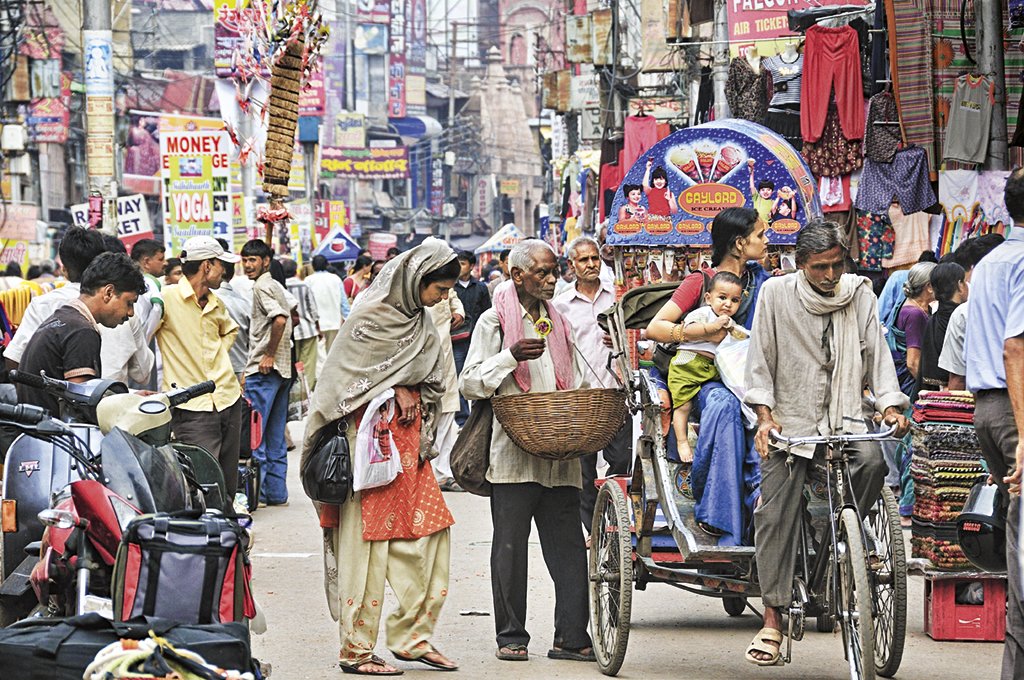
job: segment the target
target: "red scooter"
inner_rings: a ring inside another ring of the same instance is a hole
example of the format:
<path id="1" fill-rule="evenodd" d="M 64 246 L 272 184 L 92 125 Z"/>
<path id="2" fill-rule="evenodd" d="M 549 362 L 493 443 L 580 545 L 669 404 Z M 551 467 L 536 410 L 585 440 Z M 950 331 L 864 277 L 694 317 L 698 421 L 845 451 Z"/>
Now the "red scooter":
<path id="1" fill-rule="evenodd" d="M 154 395 L 122 394 L 103 401 L 97 409 L 100 430 L 105 434 L 96 451 L 88 448 L 65 423 L 43 418 L 34 427 L 21 427 L 58 445 L 72 457 L 80 477 L 56 493 L 50 508 L 39 513 L 39 519 L 45 526 L 37 562 L 31 570 L 30 580 L 39 604 L 34 613 L 50 616 L 66 616 L 95 611 L 111 616 L 110 586 L 112 569 L 123 530 L 134 517 L 142 513 L 205 508 L 204 495 L 211 485 L 203 485 L 195 476 L 191 462 L 209 454 L 193 448 L 188 456 L 167 445 L 171 408 L 214 390 L 210 381 L 192 387 Z M 222 504 L 223 482 L 218 477 L 212 485 L 216 488 L 214 507 Z M 211 461 L 200 461 L 209 470 Z"/>

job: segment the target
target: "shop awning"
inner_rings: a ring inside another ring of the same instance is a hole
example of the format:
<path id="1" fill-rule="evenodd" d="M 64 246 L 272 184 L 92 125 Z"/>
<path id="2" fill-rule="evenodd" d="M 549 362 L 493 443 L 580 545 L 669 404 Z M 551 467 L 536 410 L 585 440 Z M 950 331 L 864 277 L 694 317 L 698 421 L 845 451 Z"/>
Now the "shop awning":
<path id="1" fill-rule="evenodd" d="M 509 223 L 504 226 L 482 245 L 473 250 L 475 254 L 480 254 L 486 252 L 498 252 L 512 249 L 517 244 L 525 238 L 524 234 L 512 223 Z"/>
<path id="2" fill-rule="evenodd" d="M 313 255 L 324 255 L 330 262 L 347 261 L 354 261 L 358 256 L 360 249 L 359 244 L 343 230 L 336 228 L 325 236 L 320 245 L 314 250 Z"/>
<path id="3" fill-rule="evenodd" d="M 409 116 L 398 118 L 389 118 L 389 127 L 403 138 L 409 144 L 439 135 L 443 129 L 439 121 L 430 116 Z"/>

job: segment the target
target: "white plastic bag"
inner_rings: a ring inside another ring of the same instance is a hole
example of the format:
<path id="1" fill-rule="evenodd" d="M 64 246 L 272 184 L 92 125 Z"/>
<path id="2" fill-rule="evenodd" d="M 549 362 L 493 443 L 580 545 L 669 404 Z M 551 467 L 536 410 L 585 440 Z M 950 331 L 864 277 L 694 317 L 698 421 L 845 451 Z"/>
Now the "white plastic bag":
<path id="1" fill-rule="evenodd" d="M 389 389 L 376 397 L 368 404 L 358 430 L 354 453 L 352 457 L 353 473 L 353 490 L 358 491 L 387 485 L 393 481 L 402 470 L 400 456 L 389 431 L 377 432 L 378 425 L 386 427 L 394 415 L 394 391 Z"/>
<path id="2" fill-rule="evenodd" d="M 743 400 L 747 390 L 744 381 L 744 377 L 750 340 L 749 331 L 739 326 L 735 326 L 746 336 L 742 339 L 738 339 L 732 333 L 728 334 L 718 346 L 716 353 L 715 363 L 723 383 L 740 401 L 741 409 L 749 427 L 755 427 L 757 420 L 755 413 Z"/>

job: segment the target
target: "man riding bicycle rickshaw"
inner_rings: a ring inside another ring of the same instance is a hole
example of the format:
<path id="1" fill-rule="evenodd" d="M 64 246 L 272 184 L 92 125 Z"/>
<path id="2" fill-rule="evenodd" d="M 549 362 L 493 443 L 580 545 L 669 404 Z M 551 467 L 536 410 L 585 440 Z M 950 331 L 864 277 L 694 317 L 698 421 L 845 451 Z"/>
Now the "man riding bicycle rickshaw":
<path id="1" fill-rule="evenodd" d="M 818 219 L 804 226 L 796 242 L 797 274 L 768 280 L 762 287 L 747 362 L 745 402 L 754 408 L 759 420 L 754 445 L 761 457 L 761 501 L 754 515 L 757 572 L 764 606 L 764 625 L 746 650 L 747 661 L 762 666 L 780 664 L 783 634 L 781 610 L 792 602 L 801 519 L 804 508 L 803 489 L 811 463 L 824 457 L 825 446 L 779 448 L 771 442 L 771 432 L 800 437 L 869 432 L 873 408 L 900 438 L 910 427 L 903 414 L 909 402 L 901 391 L 877 315 L 877 302 L 867 279 L 846 272 L 847 248 L 836 224 Z M 845 449 L 856 505 L 862 516 L 875 505 L 884 484 L 886 467 L 878 442 L 860 441 Z M 865 386 L 875 398 L 869 410 L 864 399 Z"/>

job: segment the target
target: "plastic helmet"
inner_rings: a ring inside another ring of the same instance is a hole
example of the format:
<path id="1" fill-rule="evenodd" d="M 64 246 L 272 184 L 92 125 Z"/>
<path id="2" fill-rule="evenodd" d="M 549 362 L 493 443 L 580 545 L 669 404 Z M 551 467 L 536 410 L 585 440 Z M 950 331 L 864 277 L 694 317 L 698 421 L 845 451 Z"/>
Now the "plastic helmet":
<path id="1" fill-rule="evenodd" d="M 958 543 L 969 561 L 981 570 L 992 572 L 1005 571 L 1007 567 L 1006 552 L 1005 512 L 1003 502 L 1003 495 L 996 485 L 987 484 L 985 480 L 981 480 L 973 486 L 957 522 Z"/>

